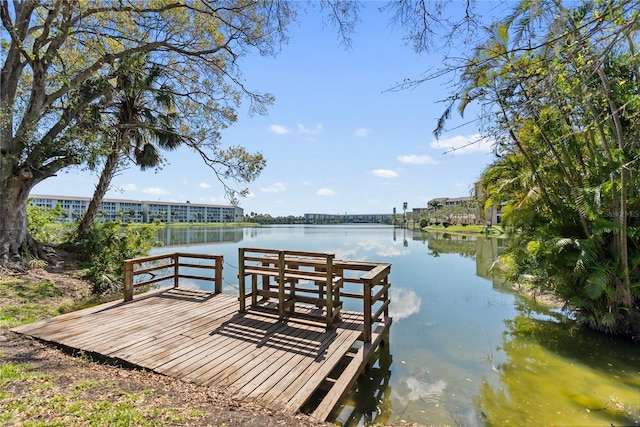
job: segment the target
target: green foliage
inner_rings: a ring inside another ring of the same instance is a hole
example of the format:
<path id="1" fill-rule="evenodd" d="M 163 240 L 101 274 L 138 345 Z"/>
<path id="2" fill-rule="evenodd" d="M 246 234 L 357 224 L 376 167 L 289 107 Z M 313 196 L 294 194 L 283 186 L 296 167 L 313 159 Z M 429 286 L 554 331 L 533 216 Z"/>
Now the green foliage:
<path id="1" fill-rule="evenodd" d="M 2 69 L 11 71 L 1 79 L 2 111 L 0 121 L 0 139 L 2 143 L 0 191 L 5 209 L 0 219 L 0 258 L 9 259 L 37 246 L 27 232 L 24 218 L 28 194 L 35 185 L 69 167 L 76 166 L 94 168 L 107 154 L 123 151 L 104 142 L 104 130 L 119 122 L 109 113 L 119 110 L 117 104 L 132 98 L 119 96 L 127 88 L 126 75 L 113 73 L 122 63 L 140 67 L 140 56 L 162 74 L 153 91 L 165 106 L 170 96 L 175 97 L 174 107 L 153 120 L 142 111 L 119 123 L 120 134 L 137 133 L 131 137 L 149 137 L 152 129 L 164 131 L 158 140 L 165 149 L 185 144 L 209 166 L 231 198 L 248 193 L 244 188 L 235 188 L 259 176 L 265 161 L 260 153 L 250 153 L 239 147 L 225 147 L 221 141 L 221 131 L 237 121 L 237 108 L 247 99 L 250 113 L 263 113 L 274 100 L 273 95 L 252 90 L 245 83 L 237 58 L 250 53 L 272 55 L 287 38 L 286 29 L 301 7 L 294 2 L 174 2 L 143 0 L 128 2 L 125 8 L 119 1 L 2 2 Z M 142 139 L 115 160 L 133 160 L 145 168 L 160 163 L 160 152 Z M 349 15 L 350 7 L 333 10 L 336 16 Z M 141 99 L 122 108 L 146 106 Z"/>
<path id="2" fill-rule="evenodd" d="M 479 46 L 466 71 L 460 93 L 466 97 L 460 106 L 464 109 L 472 99 L 495 107 L 494 122 L 490 128 L 499 156 L 482 175 L 484 207 L 502 205 L 502 224 L 510 235 L 509 252 L 514 264 L 512 280 L 526 281 L 538 289 L 549 290 L 568 302 L 582 322 L 601 331 L 635 337 L 640 336 L 640 290 L 633 284 L 640 282 L 640 240 L 634 231 L 640 226 L 640 175 L 633 173 L 640 157 L 636 140 L 640 130 L 638 69 L 640 60 L 634 49 L 640 33 L 640 24 L 630 2 L 609 2 L 559 8 L 552 3 L 542 3 L 534 22 L 530 20 L 534 11 L 525 5 L 513 15 L 508 27 L 501 26 L 489 35 L 490 41 Z M 599 38 L 614 36 L 611 46 L 603 49 Z M 550 27 L 548 34 L 537 30 Z M 601 25 L 593 32 L 588 28 Z"/>
<path id="3" fill-rule="evenodd" d="M 29 234 L 38 241 L 44 243 L 60 243 L 64 237 L 65 228 L 63 224 L 57 221 L 65 216 L 65 212 L 59 204 L 54 208 L 50 209 L 39 206 L 33 206 L 30 199 L 27 206 L 27 221 Z"/>
<path id="4" fill-rule="evenodd" d="M 118 222 L 104 222 L 100 223 L 94 223 L 86 238 L 77 243 L 77 249 L 87 257 L 84 263 L 84 277 L 93 284 L 93 292 L 97 294 L 106 294 L 118 292 L 122 290 L 124 270 L 124 260 L 147 255 L 152 248 L 160 244 L 155 239 L 157 225 L 150 225 L 130 224 L 124 225 Z"/>
<path id="5" fill-rule="evenodd" d="M 430 202 L 430 210 L 424 219 L 431 223 L 438 224 L 446 224 L 447 228 L 450 225 L 465 225 L 473 223 L 476 221 L 476 208 L 475 203 L 468 201 L 464 201 L 458 204 L 450 206 L 444 206 L 438 201 Z"/>

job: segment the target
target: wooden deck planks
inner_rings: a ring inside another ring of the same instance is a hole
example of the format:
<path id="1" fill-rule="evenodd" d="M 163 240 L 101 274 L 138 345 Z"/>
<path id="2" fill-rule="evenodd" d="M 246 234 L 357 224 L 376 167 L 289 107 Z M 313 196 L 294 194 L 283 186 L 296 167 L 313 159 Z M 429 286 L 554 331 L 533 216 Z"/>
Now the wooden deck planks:
<path id="1" fill-rule="evenodd" d="M 175 351 L 173 352 L 183 351 L 188 344 L 193 342 L 197 332 L 214 328 L 222 322 L 220 316 L 227 316 L 234 311 L 234 308 L 228 307 L 214 314 L 194 319 L 189 319 L 185 322 L 177 322 L 173 319 L 173 324 L 169 327 L 143 338 L 130 343 L 129 345 L 114 349 L 109 355 L 125 359 L 140 357 L 144 357 L 148 365 L 162 355 L 166 359 L 171 357 L 171 353 L 167 354 L 167 349 Z M 186 332 L 185 328 L 190 328 Z M 158 363 L 163 363 L 161 359 Z"/>
<path id="2" fill-rule="evenodd" d="M 237 301 L 230 300 L 213 313 L 206 311 L 195 310 L 190 313 L 190 317 L 176 321 L 173 327 L 157 333 L 146 340 L 132 345 L 118 352 L 118 357 L 134 360 L 144 360 L 145 366 L 151 369 L 158 369 L 162 366 L 190 352 L 201 348 L 203 344 L 199 339 L 201 335 L 205 335 L 210 331 L 218 326 L 230 316 L 237 311 Z"/>
<path id="3" fill-rule="evenodd" d="M 329 337 L 323 344 L 324 350 L 321 358 L 311 358 L 294 355 L 287 363 L 277 366 L 282 371 L 269 380 L 259 385 L 259 389 L 255 393 L 260 400 L 272 406 L 277 405 L 277 401 L 287 402 L 298 390 L 297 384 L 302 384 L 313 380 L 316 375 L 324 369 L 332 368 L 327 372 L 322 372 L 322 381 L 336 364 L 329 358 L 335 353 L 342 355 L 351 347 L 359 335 L 358 325 L 346 319 L 340 328 L 344 327 L 343 333 L 339 336 Z"/>
<path id="4" fill-rule="evenodd" d="M 291 319 L 281 322 L 276 315 L 250 310 L 246 313 L 238 314 L 238 300 L 236 296 L 170 288 L 138 296 L 132 301 L 105 304 L 32 324 L 14 328 L 15 332 L 58 343 L 68 347 L 111 357 L 166 375 L 200 384 L 224 388 L 240 399 L 247 398 L 272 407 L 294 412 L 299 409 L 361 336 L 362 314 L 349 312 L 342 313 L 342 320 L 335 329 L 329 329 L 321 322 L 307 322 Z"/>
<path id="5" fill-rule="evenodd" d="M 215 368 L 208 371 L 202 378 L 204 384 L 209 385 L 214 385 L 214 384 L 228 388 L 237 381 L 247 382 L 271 363 L 279 363 L 274 359 L 274 355 L 283 354 L 287 355 L 287 349 L 273 344 L 279 335 L 285 333 L 290 333 L 290 338 L 292 342 L 301 338 L 305 332 L 304 329 L 296 328 L 293 330 L 287 330 L 287 325 L 278 322 L 277 319 L 272 319 L 273 327 L 269 328 L 260 340 L 253 343 L 249 343 L 241 348 L 223 364 Z M 233 369 L 227 369 L 232 366 L 236 367 Z"/>

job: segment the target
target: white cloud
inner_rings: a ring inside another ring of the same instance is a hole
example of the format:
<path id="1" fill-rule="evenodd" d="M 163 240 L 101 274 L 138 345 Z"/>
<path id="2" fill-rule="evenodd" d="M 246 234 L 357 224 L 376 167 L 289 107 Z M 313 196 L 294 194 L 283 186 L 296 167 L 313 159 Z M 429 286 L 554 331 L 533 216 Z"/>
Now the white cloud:
<path id="1" fill-rule="evenodd" d="M 491 152 L 493 141 L 489 139 L 482 138 L 480 134 L 473 134 L 475 135 L 464 136 L 460 135 L 433 141 L 431 143 L 431 148 L 443 149 L 447 152 L 451 152 L 453 154 L 463 154 L 477 152 Z"/>
<path id="2" fill-rule="evenodd" d="M 156 187 L 147 187 L 142 190 L 144 194 L 159 195 L 164 195 L 169 193 L 165 190 L 166 189 Z"/>
<path id="3" fill-rule="evenodd" d="M 276 134 L 286 134 L 290 132 L 288 128 L 284 126 L 275 124 L 273 124 L 268 127 L 268 129 L 269 131 Z"/>
<path id="4" fill-rule="evenodd" d="M 319 134 L 323 129 L 323 125 L 321 124 L 316 124 L 315 128 L 307 128 L 303 125 L 298 123 L 297 128 L 298 126 L 298 132 L 304 134 Z"/>
<path id="5" fill-rule="evenodd" d="M 205 182 L 201 182 L 199 185 L 200 188 L 207 189 L 211 187 L 210 184 L 209 184 Z"/>
<path id="6" fill-rule="evenodd" d="M 395 178 L 400 177 L 398 173 L 392 170 L 384 169 L 376 169 L 371 171 L 371 173 L 375 176 L 385 178 Z"/>
<path id="7" fill-rule="evenodd" d="M 355 130 L 355 132 L 356 136 L 360 137 L 364 137 L 369 135 L 371 132 L 371 130 L 364 128 L 359 128 Z"/>
<path id="8" fill-rule="evenodd" d="M 332 190 L 327 188 L 320 188 L 316 193 L 316 195 L 323 196 L 332 196 L 336 193 Z"/>
<path id="9" fill-rule="evenodd" d="M 137 186 L 135 184 L 131 183 L 127 184 L 126 183 L 123 187 L 122 185 L 122 190 L 127 191 L 134 191 L 138 190 Z"/>
<path id="10" fill-rule="evenodd" d="M 269 186 L 261 188 L 261 191 L 274 193 L 275 192 L 281 192 L 286 191 L 286 185 L 280 182 L 277 182 Z"/>
<path id="11" fill-rule="evenodd" d="M 402 163 L 415 164 L 430 164 L 434 165 L 438 163 L 431 156 L 427 155 L 422 155 L 411 154 L 407 155 L 401 155 L 397 156 L 398 161 Z"/>

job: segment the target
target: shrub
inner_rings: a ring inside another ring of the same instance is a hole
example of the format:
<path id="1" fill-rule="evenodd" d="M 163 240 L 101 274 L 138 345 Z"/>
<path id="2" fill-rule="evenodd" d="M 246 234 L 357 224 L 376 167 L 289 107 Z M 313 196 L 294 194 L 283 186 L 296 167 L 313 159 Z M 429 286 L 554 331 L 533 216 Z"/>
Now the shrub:
<path id="1" fill-rule="evenodd" d="M 83 276 L 93 284 L 93 293 L 98 294 L 105 294 L 121 292 L 123 286 L 124 260 L 147 255 L 152 248 L 161 244 L 155 240 L 156 225 L 123 224 L 119 222 L 94 223 L 86 238 L 76 244 L 76 248 L 87 258 L 83 265 Z"/>

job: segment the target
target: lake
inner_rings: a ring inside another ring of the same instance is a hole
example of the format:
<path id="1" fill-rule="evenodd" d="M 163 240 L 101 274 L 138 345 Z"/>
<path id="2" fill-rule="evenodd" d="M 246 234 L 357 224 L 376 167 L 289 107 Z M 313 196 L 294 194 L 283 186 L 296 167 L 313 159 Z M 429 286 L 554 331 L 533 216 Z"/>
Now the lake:
<path id="1" fill-rule="evenodd" d="M 157 237 L 166 244 L 153 253 L 177 251 L 220 254 L 224 256 L 224 293 L 238 294 L 237 262 L 239 246 L 325 252 L 335 253 L 337 259 L 385 262 L 391 263 L 391 315 L 393 319 L 388 350 L 367 377 L 363 376 L 337 415 L 335 422 L 347 426 L 404 421 L 424 424 L 470 426 L 619 426 L 640 425 L 640 346 L 592 332 L 577 325 L 558 310 L 541 306 L 514 292 L 511 285 L 489 273 L 490 267 L 504 247 L 504 239 L 433 234 L 378 225 L 284 225 L 246 228 L 184 227 L 165 227 Z"/>

